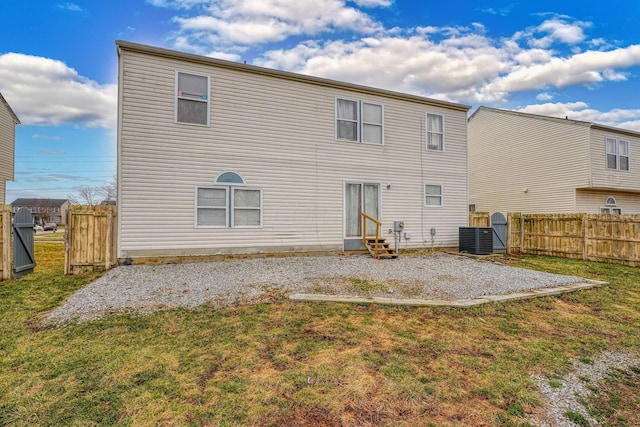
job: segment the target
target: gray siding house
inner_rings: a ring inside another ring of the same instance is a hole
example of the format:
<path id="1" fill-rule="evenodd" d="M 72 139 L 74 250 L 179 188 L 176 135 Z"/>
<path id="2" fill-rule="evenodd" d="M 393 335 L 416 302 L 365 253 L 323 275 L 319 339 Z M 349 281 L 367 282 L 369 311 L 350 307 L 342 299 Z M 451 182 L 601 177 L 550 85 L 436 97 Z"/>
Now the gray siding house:
<path id="1" fill-rule="evenodd" d="M 14 177 L 15 149 L 15 127 L 20 121 L 0 92 L 0 200 L 2 204 L 6 204 L 6 181 L 12 181 Z"/>
<path id="2" fill-rule="evenodd" d="M 591 213 L 632 214 L 640 213 L 640 132 L 611 127 L 595 123 L 536 115 L 484 107 L 480 107 L 468 120 L 469 168 L 469 202 L 477 211 L 539 213 Z"/>
<path id="3" fill-rule="evenodd" d="M 217 254 L 334 251 L 361 249 L 362 211 L 382 222 L 383 237 L 393 240 L 393 221 L 405 222 L 400 248 L 458 247 L 458 227 L 467 225 L 467 116 L 468 106 L 352 84 L 189 54 L 118 40 L 119 73 L 118 152 L 118 257 L 134 258 L 219 255 Z"/>

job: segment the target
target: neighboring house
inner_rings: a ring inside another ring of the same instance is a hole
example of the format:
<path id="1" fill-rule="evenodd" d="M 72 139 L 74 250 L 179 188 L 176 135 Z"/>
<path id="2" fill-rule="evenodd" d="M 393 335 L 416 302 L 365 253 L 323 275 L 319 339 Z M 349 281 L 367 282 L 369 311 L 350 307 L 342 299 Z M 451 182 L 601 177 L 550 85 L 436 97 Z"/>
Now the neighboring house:
<path id="1" fill-rule="evenodd" d="M 6 181 L 10 181 L 14 179 L 15 145 L 15 125 L 20 124 L 20 121 L 0 92 L 0 201 L 3 206 L 6 202 Z"/>
<path id="2" fill-rule="evenodd" d="M 211 255 L 218 254 L 361 250 L 361 211 L 380 219 L 384 237 L 394 243 L 393 222 L 403 220 L 406 228 L 400 247 L 458 247 L 458 227 L 467 225 L 467 168 L 466 119 L 468 106 L 373 88 L 119 41 L 118 198 L 118 256 L 122 258 Z"/>
<path id="3" fill-rule="evenodd" d="M 10 204 L 12 205 L 14 215 L 19 208 L 25 207 L 29 209 L 33 216 L 35 223 L 41 225 L 52 222 L 63 226 L 66 222 L 66 213 L 70 203 L 67 199 L 50 199 L 28 198 L 19 198 Z"/>
<path id="4" fill-rule="evenodd" d="M 640 132 L 611 127 L 589 122 L 535 115 L 511 111 L 480 107 L 468 120 L 469 167 L 469 195 L 470 207 L 478 211 L 538 213 L 590 213 L 635 214 L 640 213 Z"/>

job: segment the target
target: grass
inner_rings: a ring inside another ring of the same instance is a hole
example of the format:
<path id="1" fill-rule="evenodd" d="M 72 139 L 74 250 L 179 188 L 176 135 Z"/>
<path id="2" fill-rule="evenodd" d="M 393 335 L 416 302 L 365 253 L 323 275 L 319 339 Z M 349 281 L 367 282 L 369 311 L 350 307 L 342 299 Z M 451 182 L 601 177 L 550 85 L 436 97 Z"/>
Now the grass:
<path id="1" fill-rule="evenodd" d="M 640 287 L 638 269 L 623 266 L 539 257 L 512 258 L 509 262 L 522 267 L 610 281 L 611 286 L 555 297 L 484 305 L 467 309 L 442 307 L 426 308 L 387 307 L 372 305 L 275 303 L 215 310 L 205 306 L 193 311 L 179 308 L 143 316 L 131 314 L 108 317 L 95 322 L 44 328 L 40 320 L 73 292 L 96 277 L 97 273 L 71 277 L 62 275 L 63 244 L 39 241 L 36 245 L 37 268 L 32 275 L 0 284 L 0 425 L 22 426 L 41 425 L 257 425 L 460 426 L 465 425 L 528 426 L 523 407 L 541 411 L 539 396 L 528 374 L 533 373 L 559 379 L 571 369 L 570 359 L 594 360 L 601 351 L 619 348 L 640 350 Z M 605 389 L 611 392 L 610 416 L 622 425 L 640 425 L 637 397 L 630 392 L 637 383 L 637 372 L 630 370 Z M 373 291 L 380 285 L 353 278 L 350 285 Z"/>

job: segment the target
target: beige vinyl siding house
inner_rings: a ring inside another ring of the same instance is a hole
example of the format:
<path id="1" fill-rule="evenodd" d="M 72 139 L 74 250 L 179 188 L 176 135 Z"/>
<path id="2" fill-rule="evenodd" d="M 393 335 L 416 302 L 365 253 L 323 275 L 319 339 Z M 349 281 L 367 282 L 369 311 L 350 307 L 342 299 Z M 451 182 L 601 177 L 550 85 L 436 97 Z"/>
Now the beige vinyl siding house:
<path id="1" fill-rule="evenodd" d="M 7 102 L 4 97 L 0 93 L 0 200 L 4 205 L 6 202 L 6 181 L 10 181 L 14 179 L 15 147 L 15 127 L 20 121 Z"/>
<path id="2" fill-rule="evenodd" d="M 469 202 L 478 211 L 540 213 L 640 213 L 640 133 L 588 122 L 542 116 L 511 111 L 480 107 L 469 119 L 468 127 L 469 161 Z M 607 140 L 611 148 L 615 145 L 615 153 L 607 153 Z"/>
<path id="3" fill-rule="evenodd" d="M 457 247 L 458 227 L 467 225 L 466 122 L 467 106 L 393 92 L 119 41 L 119 104 L 118 159 L 119 258 L 133 258 L 281 252 L 338 251 L 360 248 L 360 212 L 364 211 L 382 221 L 383 237 L 394 239 L 389 231 L 397 219 L 406 222 L 401 247 Z M 427 139 L 440 146 L 435 150 L 427 150 Z M 426 197 L 425 188 L 442 193 Z"/>

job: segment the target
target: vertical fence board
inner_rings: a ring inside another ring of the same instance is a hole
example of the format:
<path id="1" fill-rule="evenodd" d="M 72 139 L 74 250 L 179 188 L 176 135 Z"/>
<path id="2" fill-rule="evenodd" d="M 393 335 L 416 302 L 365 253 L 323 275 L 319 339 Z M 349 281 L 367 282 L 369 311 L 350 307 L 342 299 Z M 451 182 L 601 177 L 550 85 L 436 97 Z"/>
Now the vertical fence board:
<path id="1" fill-rule="evenodd" d="M 491 216 L 489 212 L 469 212 L 469 227 L 491 227 Z"/>
<path id="2" fill-rule="evenodd" d="M 11 238 L 11 222 L 12 212 L 10 206 L 3 205 L 0 211 L 0 228 L 1 226 L 0 235 L 0 251 L 2 254 L 2 262 L 0 266 L 1 270 L 0 277 L 3 280 L 11 279 L 12 275 L 12 261 Z"/>
<path id="3" fill-rule="evenodd" d="M 71 206 L 67 212 L 67 233 L 65 237 L 67 244 L 65 252 L 65 274 L 76 274 L 88 269 L 108 269 L 117 264 L 115 233 L 117 229 L 116 225 L 117 217 L 115 206 Z"/>

